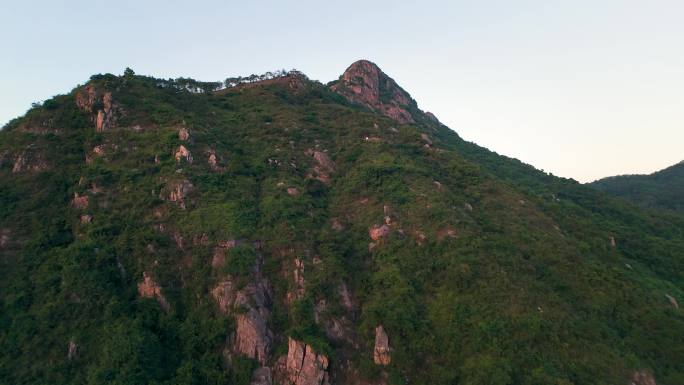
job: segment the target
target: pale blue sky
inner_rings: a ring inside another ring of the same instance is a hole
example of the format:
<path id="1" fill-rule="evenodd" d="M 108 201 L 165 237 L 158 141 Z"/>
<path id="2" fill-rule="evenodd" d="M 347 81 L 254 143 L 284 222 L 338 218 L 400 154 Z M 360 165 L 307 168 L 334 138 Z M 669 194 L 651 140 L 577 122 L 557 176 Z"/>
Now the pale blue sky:
<path id="1" fill-rule="evenodd" d="M 184 76 L 209 81 L 285 68 L 296 68 L 322 83 L 335 79 L 352 62 L 363 57 L 375 62 L 416 98 L 421 108 L 431 111 L 466 139 L 558 175 L 585 181 L 614 174 L 652 172 L 684 159 L 684 1 L 648 0 L 431 1 L 279 1 L 63 1 L 0 0 L 0 125 L 24 113 L 31 103 L 69 90 L 95 73 L 121 73 L 127 65 L 139 73 L 165 78 Z"/>

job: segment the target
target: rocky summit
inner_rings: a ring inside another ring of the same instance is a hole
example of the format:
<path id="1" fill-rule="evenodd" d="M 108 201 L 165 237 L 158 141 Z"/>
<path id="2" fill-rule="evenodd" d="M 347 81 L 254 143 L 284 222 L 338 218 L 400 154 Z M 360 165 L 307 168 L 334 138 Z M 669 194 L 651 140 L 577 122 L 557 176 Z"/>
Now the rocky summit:
<path id="1" fill-rule="evenodd" d="M 684 218 L 676 212 L 651 211 L 570 180 L 559 178 L 465 141 L 418 105 L 405 90 L 371 61 L 354 62 L 338 79 L 324 85 L 295 70 L 209 82 L 141 76 L 128 69 L 120 76 L 100 73 L 67 94 L 52 97 L 6 125 L 0 134 L 0 384 L 202 384 L 317 385 L 350 384 L 577 385 L 594 384 L 675 385 L 684 383 L 684 258 Z"/>

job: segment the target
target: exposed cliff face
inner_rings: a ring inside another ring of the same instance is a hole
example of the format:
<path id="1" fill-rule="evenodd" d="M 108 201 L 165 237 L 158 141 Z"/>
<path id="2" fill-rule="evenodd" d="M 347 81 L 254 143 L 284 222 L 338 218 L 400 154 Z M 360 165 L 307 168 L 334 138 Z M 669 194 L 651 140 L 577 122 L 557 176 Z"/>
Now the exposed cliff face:
<path id="1" fill-rule="evenodd" d="M 288 343 L 288 351 L 286 365 L 287 377 L 289 385 L 330 385 L 328 370 L 329 362 L 327 356 L 320 354 L 316 354 L 311 346 L 299 341 L 289 338 Z"/>
<path id="2" fill-rule="evenodd" d="M 270 285 L 267 279 L 262 275 L 260 261 L 257 262 L 246 284 L 238 285 L 233 277 L 229 276 L 224 279 L 212 290 L 211 294 L 218 306 L 220 312 L 225 315 L 235 317 L 235 331 L 233 336 L 231 349 L 233 353 L 246 356 L 257 360 L 263 367 L 269 359 L 273 340 L 273 334 L 268 326 L 268 319 L 270 315 L 272 303 Z M 223 243 L 217 248 L 225 250 L 227 244 Z M 234 241 L 230 244 L 234 246 Z"/>
<path id="3" fill-rule="evenodd" d="M 15 155 L 12 170 L 13 173 L 31 172 L 38 172 L 47 170 L 49 167 L 42 152 L 40 152 L 31 146 L 30 146 L 19 154 Z"/>
<path id="4" fill-rule="evenodd" d="M 343 74 L 338 81 L 331 86 L 332 90 L 346 97 L 350 101 L 361 104 L 400 123 L 412 123 L 415 122 L 410 110 L 417 110 L 417 105 L 407 92 L 402 89 L 394 80 L 381 71 L 377 65 L 367 60 L 359 60 L 351 65 Z"/>
<path id="5" fill-rule="evenodd" d="M 96 131 L 101 132 L 114 125 L 117 118 L 118 107 L 113 102 L 112 93 L 98 88 L 91 84 L 88 84 L 76 94 L 76 105 L 83 111 L 91 114 L 91 119 L 95 125 Z"/>

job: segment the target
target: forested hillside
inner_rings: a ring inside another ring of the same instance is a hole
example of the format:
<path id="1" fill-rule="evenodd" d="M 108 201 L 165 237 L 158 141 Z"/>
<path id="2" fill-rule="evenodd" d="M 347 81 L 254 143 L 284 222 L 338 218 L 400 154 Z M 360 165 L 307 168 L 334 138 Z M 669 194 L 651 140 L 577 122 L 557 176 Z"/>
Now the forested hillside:
<path id="1" fill-rule="evenodd" d="M 684 297 L 684 218 L 645 210 L 573 181 L 558 178 L 465 141 L 427 112 L 372 62 L 354 62 L 339 79 L 324 86 L 298 72 L 273 74 L 255 79 L 229 78 L 224 84 L 160 79 L 133 74 L 93 76 L 87 83 L 38 105 L 0 130 L 0 384 L 440 384 L 486 385 L 684 384 L 684 315 L 676 302 Z"/>

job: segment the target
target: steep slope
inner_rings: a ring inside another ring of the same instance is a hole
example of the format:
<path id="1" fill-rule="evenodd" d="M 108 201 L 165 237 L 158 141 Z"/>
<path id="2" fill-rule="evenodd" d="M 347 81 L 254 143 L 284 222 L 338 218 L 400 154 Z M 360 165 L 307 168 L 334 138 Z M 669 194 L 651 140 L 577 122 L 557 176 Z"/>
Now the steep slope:
<path id="1" fill-rule="evenodd" d="M 684 213 L 684 161 L 680 163 L 654 173 L 649 175 L 623 175 L 604 178 L 593 182 L 588 185 L 614 196 L 620 197 L 628 200 L 642 207 L 671 210 L 680 213 Z"/>
<path id="2" fill-rule="evenodd" d="M 7 383 L 402 384 L 652 384 L 684 383 L 684 319 L 676 301 L 684 297 L 684 223 L 680 217 L 646 213 L 570 180 L 559 179 L 461 140 L 455 133 L 418 109 L 412 98 L 374 64 L 364 61 L 353 64 L 338 81 L 326 87 L 297 73 L 214 92 L 189 92 L 186 80 L 170 81 L 133 75 L 99 75 L 67 95 L 58 96 L 9 124 L 0 134 L 0 307 L 0 378 Z"/>

